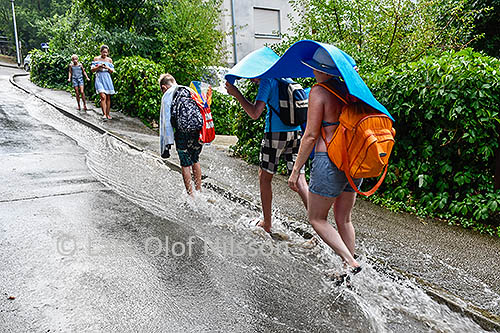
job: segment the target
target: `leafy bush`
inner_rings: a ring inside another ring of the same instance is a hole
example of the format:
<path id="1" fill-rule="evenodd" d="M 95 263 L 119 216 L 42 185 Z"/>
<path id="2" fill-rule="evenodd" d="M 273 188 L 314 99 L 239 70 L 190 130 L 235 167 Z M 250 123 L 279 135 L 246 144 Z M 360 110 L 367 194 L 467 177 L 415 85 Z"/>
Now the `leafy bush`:
<path id="1" fill-rule="evenodd" d="M 116 108 L 118 108 L 130 115 L 138 117 L 146 123 L 150 122 L 154 120 L 158 121 L 162 94 L 158 82 L 158 78 L 164 71 L 161 66 L 149 60 L 136 56 L 131 57 L 126 57 L 116 61 L 115 66 L 116 70 L 113 75 L 113 79 L 116 93 L 112 99 Z"/>
<path id="2" fill-rule="evenodd" d="M 238 106 L 232 97 L 214 90 L 213 93 L 211 108 L 212 115 L 214 122 L 215 130 L 216 134 L 229 135 L 233 135 L 236 115 L 238 112 Z"/>
<path id="3" fill-rule="evenodd" d="M 130 115 L 138 117 L 147 124 L 153 120 L 158 120 L 161 100 L 161 91 L 158 84 L 158 78 L 164 71 L 161 66 L 149 60 L 136 56 L 123 58 L 114 62 L 115 71 L 112 75 L 113 83 L 117 94 L 111 98 L 113 108 L 120 109 Z M 61 89 L 73 92 L 72 86 L 67 82 L 68 74 L 68 66 L 72 55 L 66 55 L 34 50 L 32 56 L 31 81 L 43 87 Z M 100 99 L 94 88 L 95 74 L 91 73 L 90 68 L 93 57 L 87 56 L 79 59 L 86 70 L 91 81 L 85 84 L 87 98 L 94 101 L 98 108 Z"/>
<path id="4" fill-rule="evenodd" d="M 119 109 L 130 115 L 139 117 L 144 123 L 149 124 L 153 121 L 158 121 L 162 94 L 158 84 L 158 77 L 165 72 L 162 66 L 151 61 L 137 56 L 121 58 L 115 62 L 115 71 L 112 75 L 116 93 L 111 99 L 113 108 Z M 70 62 L 70 55 L 64 55 L 53 53 L 48 53 L 36 50 L 32 51 L 32 63 L 31 78 L 34 83 L 44 87 L 61 89 L 73 92 L 73 88 L 67 83 L 68 71 L 68 66 Z M 230 96 L 214 91 L 212 103 L 212 114 L 217 134 L 233 135 L 234 119 L 235 119 L 239 105 Z M 90 71 L 90 65 L 93 59 L 92 57 L 84 57 L 81 61 L 92 81 L 85 86 L 87 98 L 94 101 L 99 108 L 99 95 L 95 93 L 94 86 L 95 76 Z"/>
<path id="5" fill-rule="evenodd" d="M 265 124 L 265 117 L 266 111 L 264 111 L 259 119 L 255 120 L 251 119 L 237 102 L 237 112 L 234 121 L 234 135 L 238 136 L 238 141 L 234 148 L 235 153 L 250 163 L 255 164 L 259 164 L 259 155 L 260 147 L 263 136 Z M 254 101 L 258 91 L 258 86 L 249 82 L 247 79 L 246 81 L 241 83 L 239 88 L 245 97 L 250 101 Z"/>
<path id="6" fill-rule="evenodd" d="M 191 81 L 199 79 L 205 74 L 209 66 L 219 66 L 223 64 L 226 54 L 224 40 L 225 33 L 219 29 L 222 16 L 222 0 L 202 0 L 151 1 L 74 0 L 70 9 L 63 15 L 46 18 L 37 23 L 39 27 L 50 39 L 51 49 L 57 52 L 76 53 L 95 56 L 99 54 L 99 46 L 106 43 L 110 48 L 111 56 L 115 61 L 123 57 L 140 56 L 163 65 L 181 84 L 187 84 Z"/>
<path id="7" fill-rule="evenodd" d="M 498 227 L 499 223 L 500 190 L 495 192 L 493 178 L 495 165 L 494 152 L 498 148 L 500 99 L 500 60 L 478 54 L 471 49 L 465 49 L 459 52 L 446 52 L 440 57 L 427 57 L 417 62 L 403 64 L 394 69 L 382 70 L 371 78 L 370 86 L 375 87 L 374 93 L 380 102 L 388 107 L 396 120 L 395 126 L 397 130 L 396 141 L 389 171 L 375 201 L 401 201 L 421 215 L 439 217 L 459 222 L 466 227 L 475 225 L 478 229 L 482 222 Z"/>
<path id="8" fill-rule="evenodd" d="M 186 84 L 193 80 L 199 80 L 206 72 L 207 66 L 219 66 L 223 64 L 226 53 L 224 41 L 225 33 L 220 30 L 220 25 L 222 14 L 222 0 L 206 0 L 202 1 L 182 0 L 163 2 L 161 11 L 156 15 L 158 21 L 157 38 L 160 43 L 158 58 L 153 60 L 161 62 L 176 79 L 179 83 Z"/>
<path id="9" fill-rule="evenodd" d="M 498 34 L 498 28 L 500 25 L 500 15 L 497 14 L 500 12 L 500 0 L 478 0 L 476 1 L 471 1 L 467 4 L 475 9 L 487 7 L 489 10 L 480 12 L 476 18 L 474 32 L 478 34 L 484 34 L 484 37 L 473 42 L 472 46 L 477 50 L 480 50 L 493 57 L 500 57 L 500 34 Z"/>
<path id="10" fill-rule="evenodd" d="M 39 48 L 41 43 L 48 41 L 46 33 L 38 24 L 46 18 L 56 16 L 65 13 L 72 4 L 72 0 L 57 0 L 59 1 L 43 0 L 34 1 L 28 0 L 15 0 L 15 6 L 16 25 L 18 34 L 18 39 L 22 44 L 22 50 L 23 55 L 34 48 Z M 0 1 L 0 31 L 0 35 L 7 36 L 10 41 L 15 55 L 15 36 L 12 17 L 12 4 L 14 1 Z M 2 46 L 6 45 L 2 43 Z"/>
<path id="11" fill-rule="evenodd" d="M 31 52 L 32 56 L 31 65 L 30 77 L 33 82 L 43 87 L 64 89 L 62 90 L 68 90 L 68 87 L 71 88 L 68 84 L 67 80 L 68 76 L 68 66 L 71 61 L 71 56 L 49 52 L 43 52 L 36 49 Z"/>

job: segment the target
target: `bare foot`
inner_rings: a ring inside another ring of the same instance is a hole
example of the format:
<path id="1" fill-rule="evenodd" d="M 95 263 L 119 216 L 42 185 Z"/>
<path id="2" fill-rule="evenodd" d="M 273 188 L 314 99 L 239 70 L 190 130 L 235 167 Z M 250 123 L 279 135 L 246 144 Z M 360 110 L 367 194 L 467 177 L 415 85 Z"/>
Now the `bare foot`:
<path id="1" fill-rule="evenodd" d="M 318 239 L 316 237 L 312 237 L 312 238 L 306 241 L 301 245 L 302 247 L 307 249 L 311 249 L 315 247 L 319 244 Z"/>
<path id="2" fill-rule="evenodd" d="M 111 120 L 113 118 L 109 115 L 107 115 L 107 119 Z"/>
<path id="3" fill-rule="evenodd" d="M 264 221 L 259 218 L 254 218 L 248 222 L 248 226 L 251 227 L 260 227 L 266 231 L 266 232 L 270 233 L 271 226 L 264 226 Z"/>
<path id="4" fill-rule="evenodd" d="M 265 225 L 264 221 L 261 220 L 260 222 L 255 225 L 262 228 L 268 233 L 272 232 L 271 231 L 271 225 Z"/>

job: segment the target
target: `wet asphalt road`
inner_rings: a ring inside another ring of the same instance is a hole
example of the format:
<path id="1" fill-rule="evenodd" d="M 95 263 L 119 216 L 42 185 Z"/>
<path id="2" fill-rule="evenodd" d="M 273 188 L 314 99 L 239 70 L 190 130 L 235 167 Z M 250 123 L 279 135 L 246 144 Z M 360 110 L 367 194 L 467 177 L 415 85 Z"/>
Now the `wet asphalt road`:
<path id="1" fill-rule="evenodd" d="M 367 270 L 359 284 L 367 288 L 361 295 L 333 287 L 325 281 L 318 264 L 318 253 L 301 256 L 278 253 L 270 255 L 252 251 L 263 245 L 261 238 L 242 230 L 202 227 L 210 224 L 209 218 L 190 210 L 189 204 L 166 203 L 166 214 L 157 214 L 117 194 L 116 189 L 88 169 L 99 161 L 75 140 L 32 116 L 28 109 L 41 106 L 8 84 L 7 78 L 13 71 L 0 68 L 0 248 L 2 255 L 0 275 L 0 328 L 6 331 L 220 331 L 259 332 L 267 331 L 346 332 L 402 332 L 453 331 L 478 332 L 479 328 L 435 304 L 413 286 L 402 287 Z M 215 239 L 225 245 L 240 244 L 245 255 L 230 253 L 213 244 Z M 380 212 L 362 207 L 356 217 L 377 221 Z M 404 261 L 403 248 L 407 253 L 411 249 L 401 243 L 400 251 L 385 257 Z M 406 224 L 394 218 L 394 226 L 402 229 L 399 234 L 411 233 Z M 383 241 L 386 232 L 378 226 L 379 237 L 373 234 L 369 237 L 371 242 Z M 172 245 L 176 243 L 190 249 L 176 256 Z M 165 175 L 167 182 L 179 182 L 179 175 Z M 134 184 L 133 179 L 123 170 L 124 183 Z M 226 171 L 238 173 L 240 169 L 231 167 Z M 283 243 L 273 242 L 268 246 L 279 247 Z M 383 304 L 379 308 L 371 309 L 375 303 Z"/>
<path id="2" fill-rule="evenodd" d="M 154 215 L 120 196 L 98 181 L 90 174 L 86 162 L 86 151 L 72 139 L 29 115 L 25 107 L 26 96 L 8 85 L 6 76 L 10 71 L 2 69 L 0 87 L 0 242 L 1 255 L 0 286 L 0 328 L 4 332 L 41 331 L 230 331 L 234 332 L 291 331 L 331 332 L 344 330 L 366 332 L 370 327 L 369 322 L 353 301 L 346 300 L 342 306 L 335 307 L 336 294 L 319 292 L 324 288 L 320 275 L 312 275 L 309 266 L 288 256 L 251 255 L 244 257 L 228 254 L 221 255 L 217 249 L 209 248 L 193 228 Z M 157 239 L 182 243 L 192 251 L 183 255 L 156 254 L 157 247 L 167 248 L 166 242 L 158 243 Z M 229 239 L 232 234 L 220 232 L 218 239 Z"/>

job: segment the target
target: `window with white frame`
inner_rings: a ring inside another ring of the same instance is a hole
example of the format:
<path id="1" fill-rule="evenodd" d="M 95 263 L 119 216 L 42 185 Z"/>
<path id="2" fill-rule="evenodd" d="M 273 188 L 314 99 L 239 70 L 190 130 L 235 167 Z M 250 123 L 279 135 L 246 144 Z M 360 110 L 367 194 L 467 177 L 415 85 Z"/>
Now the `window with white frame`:
<path id="1" fill-rule="evenodd" d="M 254 20 L 255 36 L 265 38 L 281 38 L 280 9 L 275 9 L 259 7 L 254 7 Z"/>

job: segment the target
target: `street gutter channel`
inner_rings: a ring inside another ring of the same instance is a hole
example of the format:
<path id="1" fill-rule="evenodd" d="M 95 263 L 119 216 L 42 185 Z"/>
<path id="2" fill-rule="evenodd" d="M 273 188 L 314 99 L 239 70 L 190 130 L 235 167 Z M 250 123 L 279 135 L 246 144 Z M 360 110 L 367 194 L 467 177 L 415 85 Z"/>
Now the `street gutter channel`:
<path id="1" fill-rule="evenodd" d="M 456 301 L 451 299 L 452 297 L 461 300 L 453 295 L 450 295 L 440 288 L 430 284 L 417 276 L 403 271 L 377 258 L 371 257 L 367 258 L 375 268 L 396 279 L 409 278 L 419 284 L 432 299 L 441 304 L 445 304 L 453 311 L 466 316 L 474 321 L 484 329 L 490 331 L 495 331 L 500 332 L 500 317 L 481 309 L 473 309 L 462 306 Z M 159 162 L 164 164 L 172 170 L 181 173 L 181 167 L 177 164 L 169 160 L 163 159 L 157 154 L 151 151 L 146 150 L 127 140 L 66 110 L 61 106 L 36 93 L 30 91 L 14 81 L 15 77 L 30 75 L 27 73 L 21 74 L 13 74 L 9 79 L 12 85 L 28 94 L 33 95 L 44 102 L 50 105 L 66 116 L 96 131 L 101 134 L 109 135 L 133 149 L 145 153 Z M 203 179 L 209 180 L 203 183 L 203 187 L 210 189 L 222 195 L 226 198 L 232 201 L 257 211 L 260 210 L 260 206 L 249 201 L 218 185 L 207 176 L 203 175 Z M 309 239 L 314 236 L 308 231 L 292 223 L 284 223 L 285 227 L 289 230 L 299 235 L 305 239 Z M 2 64 L 0 66 L 11 67 Z"/>

